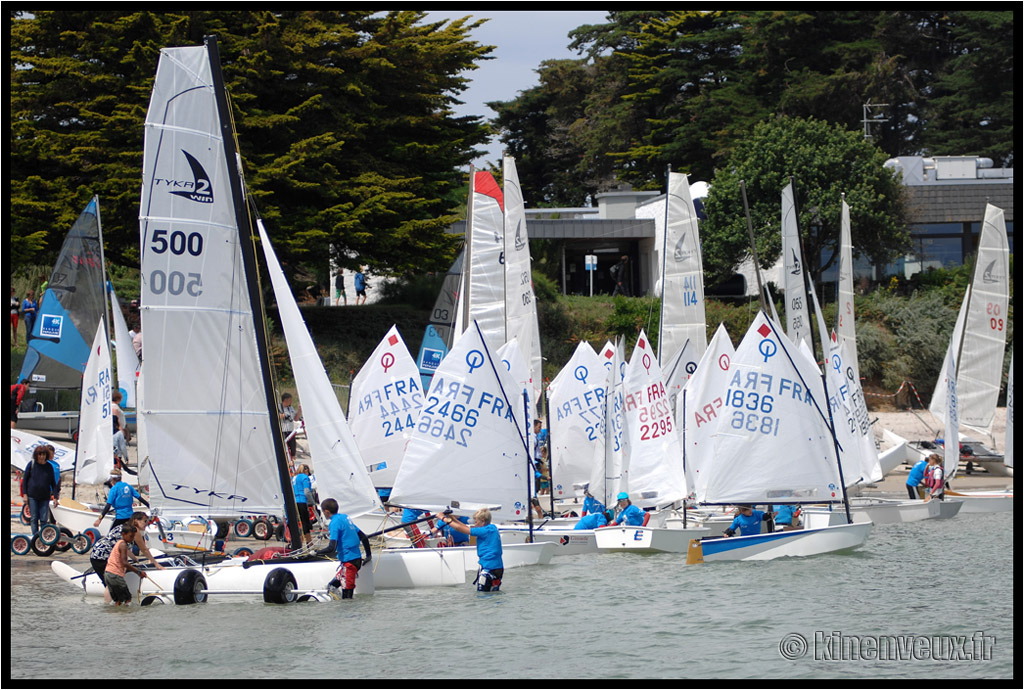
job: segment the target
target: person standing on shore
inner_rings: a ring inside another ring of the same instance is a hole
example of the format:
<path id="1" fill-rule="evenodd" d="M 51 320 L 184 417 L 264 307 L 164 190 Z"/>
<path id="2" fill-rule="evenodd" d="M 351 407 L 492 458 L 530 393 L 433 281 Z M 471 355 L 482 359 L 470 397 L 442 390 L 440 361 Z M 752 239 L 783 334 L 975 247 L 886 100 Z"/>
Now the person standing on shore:
<path id="1" fill-rule="evenodd" d="M 106 503 L 98 518 L 94 522 L 94 527 L 99 527 L 103 518 L 111 509 L 115 509 L 115 519 L 113 525 L 114 527 L 132 520 L 134 500 L 138 499 L 145 503 L 137 490 L 129 484 L 121 480 L 122 472 L 116 468 L 111 471 L 108 482 L 113 484 L 110 489 Z"/>
<path id="2" fill-rule="evenodd" d="M 363 271 L 365 267 L 360 267 L 360 270 L 354 275 L 354 284 L 356 292 L 356 305 L 365 304 L 366 300 L 366 291 L 367 285 Z"/>
<path id="3" fill-rule="evenodd" d="M 286 439 L 291 461 L 294 461 L 296 456 L 297 444 L 294 433 L 295 429 L 295 422 L 301 418 L 301 404 L 297 409 L 292 406 L 292 395 L 286 392 L 282 395 L 280 409 L 281 427 Z"/>
<path id="4" fill-rule="evenodd" d="M 12 347 L 17 347 L 17 331 L 19 319 L 20 305 L 20 299 L 15 295 L 15 290 L 12 286 L 11 291 L 11 300 L 10 307 L 11 311 L 10 315 L 11 331 L 11 337 Z"/>
<path id="5" fill-rule="evenodd" d="M 52 498 L 53 506 L 58 505 L 60 490 L 60 483 L 49 461 L 54 456 L 48 446 L 37 446 L 33 452 L 33 458 L 23 471 L 20 490 L 21 496 L 26 497 L 29 505 L 31 533 L 33 537 L 38 533 L 41 526 L 49 522 L 49 502 Z"/>
<path id="6" fill-rule="evenodd" d="M 347 305 L 347 298 L 344 281 L 344 275 L 342 270 L 339 270 L 335 278 L 335 298 L 334 302 L 335 306 L 340 306 L 342 301 L 346 307 Z"/>
<path id="7" fill-rule="evenodd" d="M 25 324 L 26 338 L 26 345 L 32 336 L 32 332 L 35 321 L 38 306 L 34 298 L 34 292 L 31 290 L 27 290 L 26 297 L 22 303 L 22 318 Z"/>

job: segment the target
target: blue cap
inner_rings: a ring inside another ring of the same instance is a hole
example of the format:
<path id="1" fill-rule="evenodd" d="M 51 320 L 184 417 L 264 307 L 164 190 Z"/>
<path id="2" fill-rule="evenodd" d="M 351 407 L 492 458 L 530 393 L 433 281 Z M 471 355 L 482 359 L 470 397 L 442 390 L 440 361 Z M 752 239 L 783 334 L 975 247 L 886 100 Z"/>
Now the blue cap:
<path id="1" fill-rule="evenodd" d="M 629 497 L 627 492 L 620 492 L 617 496 L 617 500 L 628 500 Z"/>

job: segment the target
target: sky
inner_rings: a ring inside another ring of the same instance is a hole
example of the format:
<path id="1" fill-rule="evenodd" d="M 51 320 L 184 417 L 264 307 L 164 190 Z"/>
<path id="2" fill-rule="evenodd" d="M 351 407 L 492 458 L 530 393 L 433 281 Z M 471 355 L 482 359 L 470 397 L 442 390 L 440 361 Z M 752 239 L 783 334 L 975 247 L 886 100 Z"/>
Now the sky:
<path id="1" fill-rule="evenodd" d="M 520 92 L 538 84 L 537 69 L 542 61 L 550 59 L 577 59 L 581 57 L 568 49 L 570 31 L 584 24 L 600 24 L 606 22 L 607 11 L 475 11 L 468 8 L 452 11 L 428 11 L 426 21 L 461 18 L 470 14 L 474 19 L 489 18 L 488 22 L 470 33 L 472 39 L 482 44 L 497 46 L 492 55 L 494 59 L 481 61 L 478 68 L 465 75 L 472 80 L 470 87 L 459 96 L 465 104 L 456 109 L 456 115 L 478 115 L 488 120 L 497 114 L 486 106 L 485 102 L 514 100 Z M 473 162 L 476 167 L 484 167 L 487 162 L 500 164 L 502 147 L 496 139 L 486 148 L 487 153 Z"/>

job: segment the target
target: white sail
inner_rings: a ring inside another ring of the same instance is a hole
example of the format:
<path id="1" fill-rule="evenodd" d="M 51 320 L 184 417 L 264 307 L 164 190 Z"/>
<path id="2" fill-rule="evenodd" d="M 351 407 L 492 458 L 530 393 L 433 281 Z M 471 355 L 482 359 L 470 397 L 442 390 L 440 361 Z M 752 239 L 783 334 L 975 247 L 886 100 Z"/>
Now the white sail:
<path id="1" fill-rule="evenodd" d="M 960 423 L 959 416 L 960 409 L 957 377 L 948 373 L 946 379 L 942 384 L 946 392 L 944 426 L 943 477 L 945 481 L 949 481 L 955 474 L 958 467 L 960 457 L 959 428 Z M 951 345 L 947 350 L 946 361 L 946 372 L 956 372 L 956 356 Z"/>
<path id="2" fill-rule="evenodd" d="M 625 373 L 625 364 L 621 357 L 622 348 L 606 343 L 599 355 L 606 369 L 605 380 L 603 435 L 597 461 L 592 469 L 589 490 L 592 495 L 608 507 L 614 504 L 617 493 L 625 488 L 625 464 L 626 458 L 624 444 L 623 380 Z"/>
<path id="3" fill-rule="evenodd" d="M 498 346 L 506 341 L 505 304 L 504 239 L 503 194 L 490 172 L 478 171 L 473 174 L 470 218 L 467 233 L 470 247 L 464 269 L 469 277 L 468 287 L 459 294 L 460 306 L 465 299 L 469 301 L 468 316 L 463 325 L 466 330 L 470 330 L 472 322 L 476 321 L 489 345 Z"/>
<path id="4" fill-rule="evenodd" d="M 689 342 L 688 354 L 691 372 L 703 354 L 707 344 L 702 258 L 697 215 L 692 201 L 687 175 L 669 172 L 667 189 L 665 233 L 660 247 L 663 259 L 664 273 L 662 281 L 662 310 L 659 334 L 658 359 L 663 366 Z"/>
<path id="5" fill-rule="evenodd" d="M 527 431 L 524 427 L 521 398 L 515 395 L 516 385 L 497 358 L 493 357 L 478 327 L 474 326 L 465 332 L 442 362 L 434 376 L 413 435 L 409 442 L 390 497 L 392 504 L 436 511 L 457 501 L 464 511 L 485 506 L 491 508 L 495 521 L 526 519 L 530 494 L 532 469 L 527 454 Z"/>
<path id="6" fill-rule="evenodd" d="M 61 444 L 22 429 L 12 428 L 10 434 L 11 443 L 10 448 L 10 463 L 13 469 L 20 471 L 24 470 L 28 463 L 33 461 L 33 453 L 37 447 L 48 445 L 54 447 L 54 454 L 53 461 L 57 462 L 60 467 L 61 473 L 75 469 L 76 453 L 74 448 L 69 448 Z"/>
<path id="7" fill-rule="evenodd" d="M 124 398 L 121 407 L 126 408 L 136 408 L 136 376 L 139 364 L 139 360 L 132 343 L 127 326 L 116 295 L 111 286 L 110 290 L 115 338 L 115 358 L 117 366 L 117 376 L 115 380 L 115 387 L 123 391 Z"/>
<path id="8" fill-rule="evenodd" d="M 855 360 L 847 351 L 848 343 L 838 338 L 830 341 L 829 357 L 826 363 L 829 402 L 836 434 L 840 444 L 844 483 L 849 487 L 859 482 L 879 482 L 883 477 L 866 402 L 855 366 Z"/>
<path id="9" fill-rule="evenodd" d="M 604 435 L 604 404 L 606 371 L 601 358 L 586 341 L 581 341 L 568 362 L 551 383 L 548 389 L 548 400 L 552 461 L 552 492 L 556 499 L 575 497 L 574 485 L 588 483 L 600 450 L 603 461 Z"/>
<path id="10" fill-rule="evenodd" d="M 423 405 L 424 394 L 418 369 L 395 325 L 385 335 L 352 382 L 349 407 L 349 424 L 373 484 L 379 488 L 392 487 L 405 449 Z"/>
<path id="11" fill-rule="evenodd" d="M 514 159 L 506 155 L 503 159 L 504 240 L 506 341 L 518 338 L 523 357 L 529 367 L 530 377 L 531 399 L 536 407 L 540 397 L 542 377 L 536 302 L 533 290 L 530 251 L 523 196 Z"/>
<path id="12" fill-rule="evenodd" d="M 815 399 L 813 391 L 820 388 L 820 373 L 807 362 L 787 336 L 762 312 L 756 316 L 734 355 L 721 420 L 714 443 L 713 462 L 706 465 L 706 485 L 697 489 L 698 502 L 719 504 L 836 502 L 842 500 L 834 443 L 820 399 Z"/>
<path id="13" fill-rule="evenodd" d="M 82 382 L 82 391 L 79 416 L 79 435 L 76 454 L 75 481 L 81 484 L 98 484 L 106 480 L 113 467 L 112 388 L 111 365 L 105 320 L 101 318 L 92 345 Z"/>
<path id="14" fill-rule="evenodd" d="M 735 354 L 735 349 L 723 324 L 720 324 L 695 371 L 686 384 L 676 414 L 677 424 L 682 433 L 681 443 L 684 450 L 684 468 L 689 492 L 694 492 L 699 483 L 705 483 L 703 468 L 712 461 L 714 435 L 725 409 L 725 393 L 729 380 L 731 362 Z"/>
<path id="15" fill-rule="evenodd" d="M 243 261 L 232 184 L 228 168 L 239 164 L 227 158 L 208 48 L 204 46 L 164 49 L 161 54 L 146 122 L 142 195 L 140 208 L 142 312 L 145 336 L 145 407 L 139 413 L 146 428 L 152 477 L 151 501 L 164 514 L 279 514 L 284 503 L 272 429 L 278 428 L 271 418 L 256 341 L 256 327 L 263 328 L 262 315 L 254 316 L 249 294 Z"/>
<path id="16" fill-rule="evenodd" d="M 380 501 L 367 472 L 355 438 L 345 418 L 330 381 L 261 220 L 257 220 L 258 232 L 276 300 L 299 398 L 302 402 L 305 431 L 309 444 L 312 466 L 317 478 L 318 491 L 322 496 L 336 499 L 343 512 L 351 516 L 358 516 L 380 508 Z M 406 351 L 413 371 L 407 385 L 420 385 L 418 372 Z"/>
<path id="17" fill-rule="evenodd" d="M 641 507 L 663 507 L 684 499 L 687 493 L 684 476 L 679 433 L 656 354 L 645 333 L 642 329 L 627 367 L 623 393 L 629 456 L 627 487 L 632 502 Z"/>
<path id="18" fill-rule="evenodd" d="M 961 310 L 964 314 L 962 325 L 959 318 L 950 347 L 955 349 L 955 359 L 958 363 L 956 382 L 959 399 L 959 424 L 987 433 L 990 431 L 1001 384 L 1008 312 L 1009 253 L 1003 210 L 988 204 L 980 235 L 973 277 Z M 940 374 L 929 410 L 939 419 L 944 419 L 945 397 L 939 392 L 944 376 Z"/>
<path id="19" fill-rule="evenodd" d="M 810 325 L 806 295 L 806 287 L 793 187 L 791 182 L 782 191 L 782 250 L 784 262 L 784 287 L 786 303 L 786 331 L 791 341 L 798 344 L 802 340 L 810 344 Z"/>
<path id="20" fill-rule="evenodd" d="M 695 372 L 700 358 L 692 359 L 690 355 L 690 341 L 688 339 L 683 347 L 677 351 L 676 355 L 663 364 L 662 368 L 666 389 L 674 415 L 678 408 L 678 398 L 690 377 Z"/>
<path id="21" fill-rule="evenodd" d="M 849 207 L 844 199 L 841 205 L 841 226 L 840 259 L 838 274 L 838 302 L 836 308 L 836 330 L 839 340 L 844 343 L 849 357 L 848 364 L 853 367 L 854 373 L 859 379 L 859 371 L 856 341 L 854 301 L 852 245 Z"/>

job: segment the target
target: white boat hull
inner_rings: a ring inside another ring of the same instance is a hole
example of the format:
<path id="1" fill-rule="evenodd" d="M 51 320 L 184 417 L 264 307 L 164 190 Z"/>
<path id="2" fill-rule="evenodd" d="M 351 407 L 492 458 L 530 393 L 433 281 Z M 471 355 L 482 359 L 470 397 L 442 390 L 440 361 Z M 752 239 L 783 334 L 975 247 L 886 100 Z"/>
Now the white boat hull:
<path id="1" fill-rule="evenodd" d="M 978 513 L 1009 512 L 1013 510 L 1013 494 L 1008 492 L 958 492 L 946 491 L 946 497 L 962 502 L 961 513 Z"/>
<path id="2" fill-rule="evenodd" d="M 770 560 L 785 557 L 804 557 L 856 548 L 862 545 L 873 527 L 871 523 L 856 523 L 836 525 L 812 529 L 785 531 L 759 535 L 727 537 L 701 540 L 700 545 L 703 561 Z"/>
<path id="3" fill-rule="evenodd" d="M 565 556 L 586 553 L 594 553 L 598 551 L 595 535 L 595 530 L 576 530 L 571 527 L 559 527 L 549 528 L 533 529 L 533 536 L 534 542 L 549 542 L 554 545 L 553 556 Z M 498 526 L 504 550 L 508 545 L 526 543 L 530 536 L 529 528 Z"/>
<path id="4" fill-rule="evenodd" d="M 211 530 L 196 531 L 186 528 L 166 530 L 161 534 L 160 529 L 154 525 L 149 525 L 144 533 L 145 540 L 151 547 L 159 545 L 161 549 L 211 550 L 216 532 Z M 95 521 L 99 514 L 90 510 L 83 510 L 61 504 L 50 508 L 53 518 L 59 525 L 67 528 L 74 534 L 79 534 L 91 528 L 99 530 L 101 535 L 106 535 L 112 528 L 114 517 L 109 514 L 103 518 L 99 527 L 95 527 Z"/>
<path id="5" fill-rule="evenodd" d="M 595 530 L 597 547 L 600 552 L 662 553 L 687 553 L 691 539 L 710 536 L 712 532 L 707 527 L 685 528 L 664 528 L 645 526 L 611 526 Z"/>
<path id="6" fill-rule="evenodd" d="M 927 519 L 938 518 L 940 514 L 940 508 L 937 501 L 912 500 L 908 499 L 904 500 L 867 497 L 858 497 L 850 499 L 850 508 L 853 519 L 857 522 L 872 522 L 877 525 L 888 524 L 908 523 Z M 843 513 L 841 508 L 837 511 Z"/>
<path id="7" fill-rule="evenodd" d="M 929 501 L 929 503 L 937 503 L 938 505 L 939 513 L 936 519 L 949 519 L 955 517 L 961 510 L 963 505 L 962 501 L 947 497 L 945 500 L 938 501 L 938 500 Z"/>

